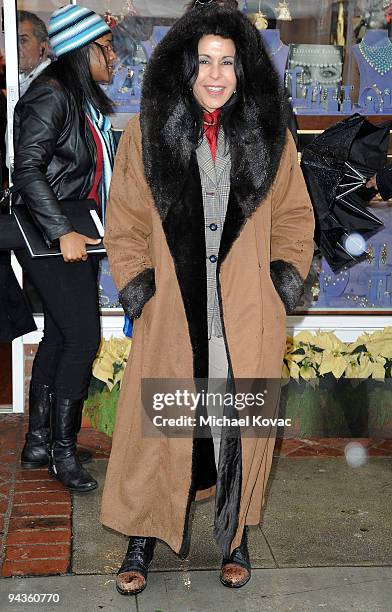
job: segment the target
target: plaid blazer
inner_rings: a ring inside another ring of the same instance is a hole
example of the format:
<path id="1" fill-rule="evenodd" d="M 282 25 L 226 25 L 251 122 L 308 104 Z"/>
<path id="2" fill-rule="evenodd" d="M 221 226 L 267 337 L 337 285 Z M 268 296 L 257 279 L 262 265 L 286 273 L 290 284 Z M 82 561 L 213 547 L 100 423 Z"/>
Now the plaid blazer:
<path id="1" fill-rule="evenodd" d="M 217 264 L 221 237 L 226 214 L 230 190 L 230 182 L 231 162 L 229 150 L 225 151 L 225 138 L 223 129 L 219 130 L 215 162 L 213 161 L 208 141 L 205 136 L 196 151 L 201 180 L 205 225 L 207 284 L 208 338 L 212 335 L 219 337 L 223 336 L 217 291 Z"/>

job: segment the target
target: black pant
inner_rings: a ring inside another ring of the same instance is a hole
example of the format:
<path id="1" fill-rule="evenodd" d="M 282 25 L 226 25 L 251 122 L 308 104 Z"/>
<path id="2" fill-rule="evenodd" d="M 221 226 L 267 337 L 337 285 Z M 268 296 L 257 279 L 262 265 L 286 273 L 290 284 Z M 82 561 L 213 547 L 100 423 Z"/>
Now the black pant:
<path id="1" fill-rule="evenodd" d="M 99 261 L 98 256 L 90 256 L 86 262 L 67 263 L 60 257 L 31 258 L 25 249 L 14 252 L 26 275 L 38 293 L 43 303 L 44 319 L 44 334 L 39 346 L 33 365 L 32 377 L 35 382 L 50 386 L 58 397 L 78 400 L 86 397 L 91 376 L 91 367 L 100 344 L 100 321 L 97 277 Z"/>

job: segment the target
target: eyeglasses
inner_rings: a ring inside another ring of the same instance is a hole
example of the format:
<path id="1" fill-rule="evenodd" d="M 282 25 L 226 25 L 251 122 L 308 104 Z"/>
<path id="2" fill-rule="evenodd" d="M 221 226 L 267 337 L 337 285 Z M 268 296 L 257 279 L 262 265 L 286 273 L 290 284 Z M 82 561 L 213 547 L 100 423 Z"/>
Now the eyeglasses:
<path id="1" fill-rule="evenodd" d="M 106 44 L 104 45 L 95 41 L 92 43 L 96 45 L 99 47 L 104 50 L 104 52 L 108 55 L 115 52 L 113 47 L 111 43 Z"/>
<path id="2" fill-rule="evenodd" d="M 198 5 L 205 6 L 213 3 L 216 0 L 196 0 L 195 2 L 195 6 Z"/>

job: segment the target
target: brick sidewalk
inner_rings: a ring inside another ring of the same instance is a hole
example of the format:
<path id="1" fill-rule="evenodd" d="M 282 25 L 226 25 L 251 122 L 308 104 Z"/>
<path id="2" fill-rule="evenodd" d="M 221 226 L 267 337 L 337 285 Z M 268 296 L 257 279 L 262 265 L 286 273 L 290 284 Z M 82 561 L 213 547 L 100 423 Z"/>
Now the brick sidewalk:
<path id="1" fill-rule="evenodd" d="M 70 492 L 48 475 L 47 468 L 32 470 L 25 470 L 20 467 L 20 454 L 24 441 L 24 434 L 27 428 L 27 417 L 15 415 L 0 415 L 0 564 L 2 568 L 1 575 L 5 577 L 21 575 L 51 575 L 68 573 L 71 569 L 72 535 L 71 517 L 72 513 L 72 497 Z M 108 458 L 110 450 L 110 438 L 93 430 L 82 430 L 78 441 L 92 449 L 94 458 Z"/>
<path id="2" fill-rule="evenodd" d="M 27 426 L 27 417 L 16 415 L 0 415 L 0 559 L 1 573 L 2 577 L 34 575 L 38 576 L 63 574 L 71 571 L 72 543 L 72 497 L 69 491 L 49 476 L 46 468 L 35 470 L 23 470 L 20 466 L 20 454 L 24 441 L 24 436 Z M 340 457 L 344 457 L 344 446 L 353 439 L 311 438 L 301 440 L 295 439 L 277 440 L 274 454 L 294 459 Z M 95 458 L 105 459 L 109 456 L 111 440 L 107 436 L 92 429 L 82 429 L 78 441 L 80 445 L 91 450 Z M 355 439 L 367 448 L 369 456 L 392 457 L 392 440 Z"/>

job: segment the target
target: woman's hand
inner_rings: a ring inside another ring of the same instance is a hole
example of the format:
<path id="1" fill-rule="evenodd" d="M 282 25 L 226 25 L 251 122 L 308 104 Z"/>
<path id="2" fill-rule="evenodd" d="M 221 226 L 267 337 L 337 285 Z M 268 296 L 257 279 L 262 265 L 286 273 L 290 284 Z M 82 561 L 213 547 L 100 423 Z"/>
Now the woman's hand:
<path id="1" fill-rule="evenodd" d="M 102 240 L 98 239 L 93 239 L 76 232 L 71 232 L 60 237 L 60 248 L 64 261 L 67 262 L 86 261 L 88 257 L 86 249 L 86 244 L 95 245 L 99 244 Z"/>
<path id="2" fill-rule="evenodd" d="M 375 188 L 378 192 L 377 181 L 377 175 L 374 175 L 374 176 L 370 178 L 368 182 L 366 183 L 366 187 L 369 188 Z"/>

